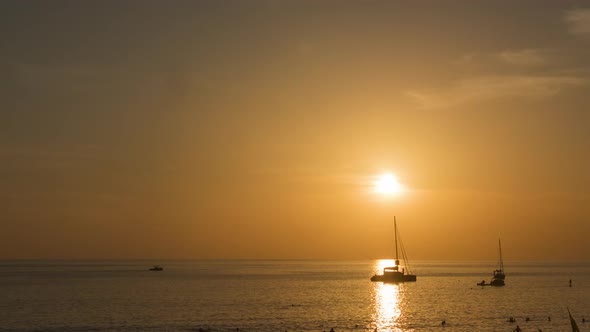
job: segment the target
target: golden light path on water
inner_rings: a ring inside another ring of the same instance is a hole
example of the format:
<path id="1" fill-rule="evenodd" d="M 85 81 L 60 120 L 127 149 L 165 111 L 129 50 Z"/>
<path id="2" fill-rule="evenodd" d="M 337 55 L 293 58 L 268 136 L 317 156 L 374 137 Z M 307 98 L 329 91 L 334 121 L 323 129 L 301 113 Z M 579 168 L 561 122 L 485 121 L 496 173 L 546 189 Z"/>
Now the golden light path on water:
<path id="1" fill-rule="evenodd" d="M 400 284 L 394 284 L 379 282 L 374 282 L 373 302 L 374 306 L 373 315 L 372 319 L 378 331 L 403 331 L 400 327 L 399 320 L 402 313 L 403 306 L 401 301 Z M 384 268 L 394 266 L 394 260 L 378 260 L 375 265 L 375 269 L 376 273 L 381 274 Z"/>

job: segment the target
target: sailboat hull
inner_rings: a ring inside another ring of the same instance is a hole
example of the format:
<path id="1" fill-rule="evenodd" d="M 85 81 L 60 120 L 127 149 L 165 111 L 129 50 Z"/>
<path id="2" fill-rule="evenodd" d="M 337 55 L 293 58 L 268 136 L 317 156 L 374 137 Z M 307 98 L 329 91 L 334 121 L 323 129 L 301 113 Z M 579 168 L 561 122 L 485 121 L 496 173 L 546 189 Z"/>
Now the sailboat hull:
<path id="1" fill-rule="evenodd" d="M 415 282 L 417 278 L 416 279 L 416 275 L 406 274 L 404 274 L 400 272 L 388 272 L 390 273 L 385 273 L 382 275 L 374 275 L 370 280 L 374 282 L 387 282 L 392 283 L 411 282 Z"/>
<path id="2" fill-rule="evenodd" d="M 505 286 L 505 284 L 504 280 L 500 279 L 494 279 L 489 283 L 487 283 L 484 281 L 477 283 L 478 286 L 493 286 L 497 287 L 500 286 Z"/>
<path id="3" fill-rule="evenodd" d="M 493 279 L 490 283 L 491 286 L 504 286 L 505 284 L 504 280 L 502 279 Z"/>

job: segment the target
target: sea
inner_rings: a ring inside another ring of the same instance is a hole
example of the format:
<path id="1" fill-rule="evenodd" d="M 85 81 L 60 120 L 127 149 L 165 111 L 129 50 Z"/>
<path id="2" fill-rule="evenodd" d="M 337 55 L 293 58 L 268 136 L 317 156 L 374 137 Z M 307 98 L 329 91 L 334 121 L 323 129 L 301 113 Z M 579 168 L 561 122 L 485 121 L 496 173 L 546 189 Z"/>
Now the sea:
<path id="1" fill-rule="evenodd" d="M 252 331 L 268 332 L 299 331 L 421 331 L 513 331 L 517 325 L 524 331 L 571 331 L 568 309 L 582 331 L 590 331 L 590 262 L 505 262 L 506 283 L 504 287 L 482 287 L 475 285 L 482 280 L 490 281 L 495 262 L 485 261 L 415 261 L 410 267 L 418 281 L 398 284 L 371 282 L 370 277 L 393 262 L 385 260 L 326 261 L 322 260 L 262 260 L 106 261 L 13 261 L 0 261 L 0 331 Z M 162 264 L 164 271 L 148 271 L 153 264 Z M 512 316 L 517 322 L 507 322 Z"/>

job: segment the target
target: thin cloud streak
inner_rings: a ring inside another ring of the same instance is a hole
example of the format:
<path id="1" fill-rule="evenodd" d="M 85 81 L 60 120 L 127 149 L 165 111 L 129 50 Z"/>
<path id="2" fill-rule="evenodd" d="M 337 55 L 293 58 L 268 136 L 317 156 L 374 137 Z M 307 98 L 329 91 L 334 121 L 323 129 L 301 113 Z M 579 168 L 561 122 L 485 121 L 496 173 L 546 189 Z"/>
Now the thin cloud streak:
<path id="1" fill-rule="evenodd" d="M 422 109 L 441 109 L 468 103 L 487 101 L 499 98 L 508 97 L 514 97 L 532 99 L 538 99 L 551 97 L 566 89 L 587 84 L 588 79 L 572 76 L 537 76 L 514 75 L 510 76 L 488 76 L 461 80 L 457 82 L 449 88 L 432 92 L 428 91 L 410 90 L 405 94 L 419 104 Z"/>
<path id="2" fill-rule="evenodd" d="M 584 8 L 582 9 L 578 9 L 567 11 L 565 15 L 565 20 L 568 24 L 570 33 L 577 35 L 590 35 L 590 8 Z"/>
<path id="3" fill-rule="evenodd" d="M 546 56 L 542 50 L 534 49 L 525 49 L 521 50 L 508 50 L 504 51 L 499 54 L 500 59 L 506 63 L 511 65 L 524 66 L 537 66 L 546 64 L 547 62 Z"/>

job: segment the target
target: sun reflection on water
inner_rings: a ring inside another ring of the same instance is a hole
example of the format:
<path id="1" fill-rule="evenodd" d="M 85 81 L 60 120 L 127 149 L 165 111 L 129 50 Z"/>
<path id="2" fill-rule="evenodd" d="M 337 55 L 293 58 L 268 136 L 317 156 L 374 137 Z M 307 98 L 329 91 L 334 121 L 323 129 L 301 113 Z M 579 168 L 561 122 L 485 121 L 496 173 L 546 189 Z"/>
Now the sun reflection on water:
<path id="1" fill-rule="evenodd" d="M 402 308 L 400 288 L 404 284 L 392 284 L 379 282 L 375 282 L 374 285 L 373 302 L 374 306 L 372 318 L 373 318 L 374 326 L 379 331 L 402 331 L 399 322 L 400 317 L 402 313 Z M 394 266 L 394 260 L 380 260 L 376 262 L 375 270 L 382 271 L 384 267 Z"/>

